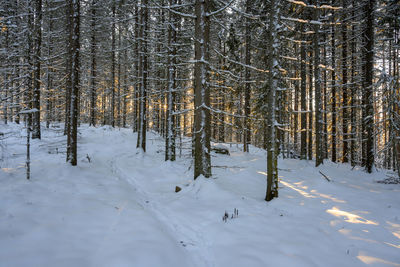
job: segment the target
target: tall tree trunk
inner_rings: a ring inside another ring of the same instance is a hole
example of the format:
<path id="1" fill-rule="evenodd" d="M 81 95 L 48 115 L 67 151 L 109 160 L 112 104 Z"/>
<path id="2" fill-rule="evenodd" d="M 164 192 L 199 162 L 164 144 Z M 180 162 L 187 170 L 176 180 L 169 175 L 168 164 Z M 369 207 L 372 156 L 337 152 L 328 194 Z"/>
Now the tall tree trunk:
<path id="1" fill-rule="evenodd" d="M 118 61 L 117 66 L 118 64 L 117 77 L 117 82 L 118 80 L 117 89 L 117 109 L 116 124 L 119 128 L 121 125 L 121 57 L 122 59 L 121 54 L 121 24 L 119 21 L 118 26 Z"/>
<path id="2" fill-rule="evenodd" d="M 141 79 L 141 84 L 139 94 L 139 125 L 137 143 L 137 148 L 141 148 L 144 153 L 146 149 L 147 111 L 146 112 L 147 92 L 147 80 L 148 72 L 147 51 L 147 47 L 148 37 L 147 39 L 148 31 L 148 0 L 144 0 L 141 9 L 141 25 L 140 30 L 141 34 L 141 58 L 140 65 Z"/>
<path id="3" fill-rule="evenodd" d="M 125 129 L 127 122 L 127 96 L 129 92 L 128 85 L 128 51 L 126 48 L 124 51 L 124 62 L 123 85 L 123 98 L 122 96 L 123 102 L 122 122 L 122 127 L 124 127 Z M 124 33 L 126 34 L 127 31 L 127 27 L 124 28 Z"/>
<path id="4" fill-rule="evenodd" d="M 78 122 L 79 93 L 79 61 L 80 39 L 79 25 L 80 23 L 80 0 L 67 0 L 73 2 L 69 5 L 72 7 L 71 13 L 69 13 L 73 15 L 69 17 L 72 19 L 72 34 L 73 34 L 71 46 L 71 61 L 72 65 L 71 90 L 71 107 L 70 112 L 71 130 L 70 134 L 71 144 L 71 153 L 70 162 L 73 166 L 77 165 L 77 144 Z"/>
<path id="5" fill-rule="evenodd" d="M 33 108 L 38 110 L 33 113 L 32 138 L 33 139 L 41 139 L 40 120 L 40 84 L 41 62 L 41 39 L 42 39 L 41 35 L 42 13 L 42 0 L 35 0 L 35 6 L 34 29 L 34 41 L 33 54 L 34 52 L 33 59 L 34 63 L 33 64 L 34 70 L 33 77 L 34 75 L 33 82 Z"/>
<path id="6" fill-rule="evenodd" d="M 7 57 L 5 65 L 3 81 L 4 85 L 4 100 L 0 101 L 3 103 L 3 108 L 4 124 L 8 124 L 8 97 L 9 85 L 10 81 L 9 79 L 8 68 L 10 67 L 9 56 L 10 51 L 9 50 L 9 30 L 10 29 L 6 28 L 5 33 L 5 47 L 6 57 Z"/>
<path id="7" fill-rule="evenodd" d="M 250 84 L 250 70 L 247 66 L 245 69 L 245 81 L 246 81 L 245 85 L 244 108 L 244 132 L 243 130 L 244 135 L 243 138 L 244 152 L 249 152 L 249 144 L 251 140 L 250 123 L 250 89 L 251 91 Z M 251 55 L 250 51 L 251 45 L 251 20 L 248 18 L 246 18 L 245 42 L 245 64 L 250 67 L 251 61 Z M 246 0 L 246 13 L 250 15 L 251 9 L 251 0 Z"/>
<path id="8" fill-rule="evenodd" d="M 95 126 L 96 124 L 96 97 L 97 99 L 96 92 L 96 80 L 97 72 L 96 67 L 97 69 L 96 62 L 97 43 L 96 36 L 96 10 L 97 0 L 92 0 L 91 5 L 91 46 L 90 44 L 91 52 L 91 65 L 90 88 L 90 124 L 88 125 Z"/>
<path id="9" fill-rule="evenodd" d="M 112 127 L 115 127 L 115 48 L 116 22 L 115 24 L 116 16 L 116 5 L 115 0 L 113 0 L 112 5 L 112 28 L 111 53 L 111 108 L 111 123 Z"/>
<path id="10" fill-rule="evenodd" d="M 21 84 L 17 79 L 15 84 L 16 104 L 16 112 L 15 123 L 19 124 L 20 122 L 20 115 L 19 113 L 21 108 L 20 107 L 21 105 L 20 100 L 21 102 L 20 95 L 20 86 Z M 17 66 L 16 71 L 16 77 L 19 77 L 20 73 L 20 68 L 21 67 Z M 17 62 L 20 63 L 23 61 L 21 59 L 17 59 Z"/>
<path id="11" fill-rule="evenodd" d="M 347 0 L 342 0 L 343 13 L 342 18 L 342 27 L 341 31 L 342 35 L 342 57 L 341 61 L 342 75 L 342 125 L 343 137 L 342 158 L 342 162 L 344 163 L 348 162 L 348 86 L 347 67 L 348 69 L 347 62 L 347 25 L 348 25 L 346 13 L 347 11 Z"/>
<path id="12" fill-rule="evenodd" d="M 177 26 L 175 17 L 176 15 L 169 11 L 168 39 L 168 76 L 167 107 L 167 111 L 166 115 L 167 119 L 166 124 L 166 140 L 165 160 L 175 161 L 176 155 L 176 130 L 175 120 L 176 116 L 175 113 L 176 83 L 176 30 L 175 30 Z M 169 0 L 169 5 L 172 6 L 175 4 L 175 0 Z"/>
<path id="13" fill-rule="evenodd" d="M 323 35 L 323 43 L 325 44 L 323 48 L 323 64 L 325 67 L 323 71 L 323 81 L 324 79 L 323 86 L 323 130 L 323 157 L 324 159 L 328 159 L 328 117 L 327 113 L 328 109 L 327 105 L 328 101 L 327 89 L 328 87 L 327 67 L 325 66 L 328 66 L 327 55 L 327 46 L 328 48 L 327 39 L 327 29 L 325 29 Z M 324 16 L 326 16 L 326 12 L 324 12 Z"/>
<path id="14" fill-rule="evenodd" d="M 364 86 L 365 112 L 364 121 L 366 138 L 364 140 L 366 143 L 366 162 L 365 167 L 368 173 L 371 173 L 374 162 L 374 146 L 373 148 L 374 140 L 373 128 L 374 120 L 373 97 L 373 81 L 374 45 L 374 29 L 373 31 L 374 16 L 373 14 L 374 10 L 375 0 L 368 0 L 365 12 L 367 17 L 366 20 L 366 27 L 364 35 L 365 49 Z"/>
<path id="15" fill-rule="evenodd" d="M 322 137 L 322 122 L 323 124 L 322 115 L 322 107 L 321 88 L 321 84 L 320 61 L 320 52 L 319 39 L 320 33 L 319 24 L 315 22 L 314 29 L 314 71 L 315 93 L 315 129 L 316 133 L 315 137 L 316 155 L 316 167 L 323 163 Z M 319 9 L 315 7 L 314 14 L 314 20 L 317 21 L 319 20 Z M 319 6 L 318 0 L 315 1 L 316 6 Z"/>
<path id="16" fill-rule="evenodd" d="M 267 159 L 267 187 L 265 200 L 269 201 L 278 196 L 278 180 L 277 159 L 278 153 L 276 129 L 275 123 L 276 119 L 275 110 L 276 112 L 276 91 L 279 85 L 279 57 L 278 48 L 279 44 L 278 37 L 278 27 L 279 5 L 276 0 L 271 0 L 269 23 L 268 39 L 267 43 L 269 44 L 267 63 L 267 70 L 269 70 L 267 82 L 268 82 L 267 88 L 268 92 L 267 99 L 267 124 L 268 130 Z"/>
<path id="17" fill-rule="evenodd" d="M 356 163 L 356 119 L 357 114 L 356 105 L 356 93 L 357 89 L 356 70 L 357 66 L 356 55 L 356 30 L 353 22 L 352 28 L 351 57 L 351 84 L 350 91 L 351 97 L 350 104 L 350 108 L 351 116 L 350 114 L 351 122 L 350 145 L 350 154 L 351 166 L 355 167 Z M 352 21 L 355 17 L 355 0 L 352 0 Z"/>
<path id="18" fill-rule="evenodd" d="M 194 77 L 195 81 L 194 95 L 194 109 L 195 107 L 194 122 L 194 176 L 195 180 L 198 176 L 211 177 L 210 141 L 210 96 L 208 80 L 208 72 L 209 46 L 209 37 L 210 25 L 209 19 L 207 16 L 208 8 L 210 3 L 209 0 L 196 0 L 195 3 L 195 65 Z"/>
<path id="19" fill-rule="evenodd" d="M 306 44 L 302 42 L 301 45 L 301 52 L 300 50 L 301 58 L 300 69 L 301 83 L 300 88 L 301 86 L 301 137 L 300 142 L 301 140 L 300 157 L 302 159 L 306 159 L 307 157 L 307 116 L 306 93 L 306 47 L 305 49 Z M 301 32 L 305 31 L 304 30 L 303 24 L 301 27 Z"/>
<path id="20" fill-rule="evenodd" d="M 293 151 L 294 155 L 292 155 L 298 157 L 298 132 L 299 126 L 298 128 L 299 122 L 299 93 L 300 89 L 298 80 L 294 80 L 294 105 L 293 126 Z M 295 78 L 297 79 L 299 76 L 299 72 L 297 69 L 299 64 L 297 62 L 294 64 L 295 70 Z M 296 44 L 295 50 L 297 53 L 297 46 Z"/>
<path id="21" fill-rule="evenodd" d="M 336 72 L 335 74 L 336 68 L 336 54 L 335 31 L 335 27 L 336 26 L 332 25 L 331 30 L 331 63 L 332 67 L 331 78 L 331 129 L 331 158 L 332 162 L 336 162 L 337 158 L 336 157 L 336 102 Z M 333 21 L 335 20 L 334 15 L 332 19 Z M 332 4 L 334 4 L 334 0 L 332 0 Z"/>
<path id="22" fill-rule="evenodd" d="M 139 93 L 141 85 L 140 62 L 140 45 L 139 47 L 140 42 L 139 40 L 141 27 L 139 24 L 140 15 L 139 12 L 140 12 L 139 5 L 139 0 L 135 5 L 135 40 L 134 48 L 135 60 L 135 75 L 136 77 L 134 85 L 134 93 L 133 95 L 134 99 L 133 101 L 134 105 L 133 128 L 133 132 L 138 132 L 139 126 L 139 122 L 138 118 L 139 116 Z"/>
<path id="23" fill-rule="evenodd" d="M 309 64 L 309 71 L 308 75 L 309 81 L 308 96 L 309 94 L 308 101 L 308 148 L 307 153 L 308 151 L 308 160 L 312 160 L 313 156 L 313 101 L 313 72 L 313 66 Z M 311 48 L 309 52 L 310 56 L 310 62 L 312 58 L 312 53 Z"/>
<path id="24" fill-rule="evenodd" d="M 54 97 L 52 91 L 51 91 L 53 86 L 52 81 L 53 78 L 52 75 L 51 61 L 50 59 L 53 53 L 52 48 L 53 44 L 52 43 L 52 39 L 51 34 L 53 31 L 53 18 L 51 10 L 51 7 L 48 0 L 46 0 L 46 7 L 48 14 L 49 12 L 48 25 L 48 29 L 47 46 L 48 44 L 47 54 L 48 60 L 47 58 L 46 77 L 46 128 L 49 128 L 50 124 L 53 119 L 53 101 Z"/>
<path id="25" fill-rule="evenodd" d="M 65 123 L 64 134 L 67 135 L 67 150 L 66 159 L 69 163 L 71 159 L 71 97 L 72 91 L 71 93 L 72 83 L 72 59 L 73 25 L 73 0 L 68 0 L 66 3 L 66 33 L 67 37 L 66 52 L 66 81 L 65 104 Z"/>

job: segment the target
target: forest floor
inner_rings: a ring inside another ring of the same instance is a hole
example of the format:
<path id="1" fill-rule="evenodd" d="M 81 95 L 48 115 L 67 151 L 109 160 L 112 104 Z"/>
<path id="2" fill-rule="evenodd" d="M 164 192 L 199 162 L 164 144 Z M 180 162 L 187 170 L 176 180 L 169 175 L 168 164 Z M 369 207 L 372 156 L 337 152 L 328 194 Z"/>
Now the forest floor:
<path id="1" fill-rule="evenodd" d="M 65 163 L 65 139 L 60 128 L 43 129 L 42 140 L 32 140 L 31 180 L 26 180 L 24 167 L 26 134 L 22 126 L 0 124 L 0 132 L 5 133 L 0 138 L 0 266 L 97 266 L 169 266 L 173 267 L 202 266 L 248 266 L 400 266 L 400 185 L 376 183 L 387 178 L 388 172 L 379 170 L 371 174 L 345 164 L 327 163 L 316 169 L 313 162 L 282 158 L 279 162 L 280 197 L 268 203 L 264 201 L 266 185 L 266 158 L 264 150 L 253 147 L 248 155 L 235 145 L 225 145 L 230 151 L 230 155 L 212 154 L 213 178 L 200 178 L 193 182 L 189 142 L 176 162 L 164 162 L 164 141 L 157 135 L 149 132 L 146 153 L 136 151 L 136 136 L 131 129 L 113 129 L 109 127 L 89 127 L 83 124 L 79 131 L 79 158 L 77 168 Z M 179 186 L 183 189 L 175 194 L 175 186 Z M 225 212 L 229 214 L 229 218 L 223 222 Z M 322 176 L 320 171 L 329 178 L 330 182 Z M 232 216 L 237 208 L 239 216 Z"/>

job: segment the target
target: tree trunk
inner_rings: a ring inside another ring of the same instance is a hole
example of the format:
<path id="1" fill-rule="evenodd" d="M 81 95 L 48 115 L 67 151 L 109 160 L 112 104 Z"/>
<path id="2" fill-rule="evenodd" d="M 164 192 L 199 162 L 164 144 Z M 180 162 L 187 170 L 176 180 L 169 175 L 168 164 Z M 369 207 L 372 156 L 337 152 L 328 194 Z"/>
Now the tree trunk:
<path id="1" fill-rule="evenodd" d="M 72 59 L 73 25 L 73 0 L 68 0 L 66 3 L 66 32 L 68 37 L 66 47 L 67 52 L 66 53 L 66 81 L 65 104 L 65 123 L 64 134 L 67 135 L 67 153 L 66 158 L 67 162 L 70 162 L 71 158 L 71 106 L 72 70 Z"/>
<path id="2" fill-rule="evenodd" d="M 375 0 L 368 0 L 366 7 L 366 27 L 364 35 L 365 46 L 365 50 L 364 85 L 365 111 L 364 121 L 366 138 L 364 140 L 366 143 L 366 162 L 365 167 L 368 173 L 371 173 L 374 162 L 374 146 L 373 148 L 374 140 L 373 128 L 374 120 L 373 97 L 373 81 L 374 45 L 374 33 L 373 26 L 374 18 L 373 14 L 375 2 Z"/>
<path id="3" fill-rule="evenodd" d="M 356 127 L 357 129 L 356 122 L 357 113 L 356 106 L 356 95 L 357 87 L 356 70 L 357 66 L 356 55 L 356 32 L 355 27 L 353 22 L 352 28 L 351 57 L 351 87 L 350 91 L 351 97 L 350 104 L 350 108 L 351 116 L 350 114 L 351 122 L 350 147 L 350 154 L 351 166 L 355 167 L 356 163 Z M 352 0 L 352 18 L 355 18 L 355 0 Z M 384 112 L 384 116 L 386 115 Z"/>
<path id="4" fill-rule="evenodd" d="M 97 0 L 92 0 L 91 5 L 91 62 L 90 91 L 90 121 L 89 125 L 94 126 L 96 125 L 96 97 L 97 99 L 96 92 L 96 78 L 97 74 L 96 67 L 96 50 L 97 45 L 96 34 L 96 8 Z"/>
<path id="5" fill-rule="evenodd" d="M 166 140 L 165 160 L 175 161 L 176 155 L 176 128 L 175 121 L 176 115 L 174 114 L 175 110 L 176 86 L 176 34 L 176 23 L 175 14 L 169 12 L 168 39 L 168 76 L 167 109 L 166 118 L 167 116 L 166 125 Z M 169 0 L 169 5 L 172 6 L 175 4 L 175 0 Z"/>
<path id="6" fill-rule="evenodd" d="M 250 123 L 250 89 L 251 91 L 250 84 L 250 70 L 247 66 L 245 69 L 245 86 L 244 109 L 244 124 L 243 126 L 244 130 L 243 143 L 244 147 L 243 148 L 244 152 L 249 152 L 249 144 L 251 140 Z M 248 18 L 246 18 L 245 42 L 245 64 L 250 67 L 251 61 L 251 55 L 250 51 L 251 45 L 251 20 Z M 246 13 L 250 15 L 251 9 L 250 11 L 251 5 L 252 0 L 246 0 Z"/>
<path id="7" fill-rule="evenodd" d="M 315 137 L 316 155 L 316 167 L 323 163 L 322 138 L 322 122 L 323 124 L 322 115 L 322 109 L 321 88 L 321 84 L 320 61 L 320 54 L 319 39 L 320 33 L 319 24 L 316 23 L 314 26 L 314 71 L 315 93 L 315 129 L 316 133 Z M 319 20 L 319 9 L 315 7 L 314 14 L 314 20 L 317 21 Z M 319 5 L 318 0 L 315 1 L 317 7 Z"/>
<path id="8" fill-rule="evenodd" d="M 77 165 L 77 144 L 78 122 L 79 93 L 79 65 L 80 35 L 79 29 L 80 11 L 80 0 L 68 0 L 73 2 L 70 6 L 72 7 L 71 13 L 72 25 L 72 35 L 73 33 L 71 48 L 72 77 L 71 78 L 71 113 L 70 111 L 71 130 L 70 134 L 71 136 L 71 153 L 70 162 L 73 166 Z"/>
<path id="9" fill-rule="evenodd" d="M 307 149 L 308 155 L 308 160 L 312 160 L 313 156 L 313 81 L 312 83 L 313 77 L 313 69 L 312 65 L 309 65 L 309 71 L 308 75 L 309 81 L 308 96 L 309 94 L 308 101 L 308 151 Z M 311 48 L 309 52 L 310 62 L 311 62 L 312 57 L 312 53 Z"/>
<path id="10" fill-rule="evenodd" d="M 268 129 L 267 160 L 267 187 L 265 200 L 270 201 L 274 198 L 278 197 L 278 183 L 277 160 L 278 153 L 276 129 L 276 124 L 275 126 L 276 118 L 275 114 L 276 106 L 276 91 L 279 85 L 279 57 L 278 48 L 279 44 L 278 35 L 278 27 L 279 5 L 276 0 L 272 0 L 269 19 L 269 30 L 267 34 L 268 38 L 267 42 L 269 45 L 267 61 L 268 78 L 267 79 L 268 84 L 267 87 L 268 92 L 267 97 L 267 125 Z"/>
<path id="11" fill-rule="evenodd" d="M 332 162 L 336 162 L 336 107 L 336 72 L 335 74 L 336 68 L 336 58 L 335 54 L 336 49 L 335 38 L 335 27 L 336 26 L 332 25 L 331 30 L 331 50 L 332 48 L 331 55 L 331 63 L 332 67 L 331 78 L 332 82 L 331 87 L 331 100 L 332 98 L 331 107 L 331 158 Z M 335 20 L 334 15 L 332 19 L 333 21 Z M 334 4 L 334 0 L 332 0 L 332 4 Z"/>
<path id="12" fill-rule="evenodd" d="M 116 5 L 115 0 L 113 0 L 112 5 L 112 28 L 111 53 L 111 116 L 111 123 L 112 127 L 115 127 L 115 35 L 116 35 L 115 31 L 116 25 L 115 27 L 116 13 Z"/>
<path id="13" fill-rule="evenodd" d="M 210 25 L 209 19 L 206 14 L 208 12 L 209 0 L 196 0 L 195 3 L 195 61 L 194 82 L 195 86 L 194 91 L 194 106 L 195 110 L 194 119 L 194 151 L 194 179 L 201 175 L 207 178 L 211 176 L 210 140 L 210 96 L 208 80 L 208 66 L 209 53 L 208 49 L 209 43 L 209 37 Z"/>
<path id="14" fill-rule="evenodd" d="M 34 52 L 33 59 L 34 63 L 33 64 L 34 69 L 33 78 L 33 108 L 39 110 L 33 113 L 32 139 L 41 139 L 40 120 L 40 84 L 41 62 L 41 35 L 42 13 L 42 0 L 35 0 L 35 5 L 34 28 L 34 39 L 33 54 Z"/>
<path id="15" fill-rule="evenodd" d="M 306 92 L 306 51 L 305 44 L 301 42 L 301 52 L 300 50 L 301 58 L 300 68 L 301 82 L 301 86 L 300 84 L 301 90 L 301 137 L 300 142 L 301 140 L 300 157 L 302 159 L 306 159 L 307 155 L 307 119 Z M 303 32 L 304 28 L 302 24 L 301 28 L 301 32 Z"/>
<path id="16" fill-rule="evenodd" d="M 148 32 L 148 0 L 144 0 L 141 9 L 141 25 L 140 30 L 141 42 L 140 73 L 141 81 L 139 95 L 139 125 L 137 143 L 137 148 L 141 148 L 144 153 L 146 150 L 147 112 L 146 113 L 147 92 L 147 77 L 148 73 L 147 51 L 147 44 L 148 40 L 147 36 Z"/>
<path id="17" fill-rule="evenodd" d="M 347 63 L 347 26 L 348 22 L 346 20 L 347 4 L 347 0 L 342 0 L 343 13 L 342 18 L 342 27 L 341 31 L 342 35 L 342 58 L 341 62 L 342 74 L 342 129 L 343 133 L 342 162 L 344 163 L 348 162 L 348 95 L 347 91 L 348 91 Z"/>

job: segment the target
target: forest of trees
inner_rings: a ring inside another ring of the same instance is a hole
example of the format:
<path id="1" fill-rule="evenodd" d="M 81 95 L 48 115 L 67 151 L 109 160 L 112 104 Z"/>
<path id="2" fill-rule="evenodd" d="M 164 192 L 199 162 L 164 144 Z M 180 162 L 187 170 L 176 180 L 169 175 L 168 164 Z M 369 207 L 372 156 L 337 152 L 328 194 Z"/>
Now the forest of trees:
<path id="1" fill-rule="evenodd" d="M 375 167 L 390 169 L 400 174 L 400 4 L 398 0 L 191 0 L 7 0 L 0 3 L 0 79 L 1 117 L 5 125 L 9 122 L 22 123 L 21 110 L 39 110 L 25 121 L 32 129 L 32 138 L 41 138 L 41 127 L 49 127 L 54 123 L 63 123 L 67 142 L 67 160 L 73 165 L 77 164 L 78 125 L 85 122 L 93 126 L 131 127 L 137 134 L 137 147 L 146 152 L 146 132 L 151 129 L 165 138 L 165 160 L 175 161 L 184 136 L 193 138 L 194 178 L 212 176 L 210 151 L 213 143 L 243 143 L 243 151 L 248 152 L 253 145 L 267 150 L 267 202 L 278 195 L 278 157 L 314 160 L 317 166 L 328 160 L 364 167 L 367 172 L 372 172 Z"/>

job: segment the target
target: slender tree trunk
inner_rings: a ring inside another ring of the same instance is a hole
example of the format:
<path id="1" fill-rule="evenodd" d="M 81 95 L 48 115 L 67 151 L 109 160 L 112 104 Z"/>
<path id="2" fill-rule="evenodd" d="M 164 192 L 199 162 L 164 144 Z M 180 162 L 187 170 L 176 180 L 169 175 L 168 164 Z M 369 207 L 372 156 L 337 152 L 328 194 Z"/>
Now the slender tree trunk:
<path id="1" fill-rule="evenodd" d="M 175 121 L 176 115 L 174 114 L 175 110 L 176 86 L 176 30 L 175 30 L 177 26 L 175 16 L 171 11 L 169 14 L 168 37 L 168 81 L 167 104 L 167 111 L 166 115 L 167 119 L 166 124 L 166 140 L 165 160 L 175 161 L 176 155 L 176 133 L 175 129 L 176 129 Z M 169 0 L 169 5 L 172 6 L 175 4 L 175 0 Z"/>
<path id="2" fill-rule="evenodd" d="M 348 86 L 347 67 L 348 69 L 347 62 L 347 23 L 347 16 L 345 15 L 347 11 L 347 0 L 342 0 L 343 13 L 342 18 L 342 27 L 341 31 L 342 35 L 342 58 L 341 62 L 342 72 L 342 125 L 343 137 L 342 158 L 342 162 L 344 163 L 348 162 Z"/>
<path id="3" fill-rule="evenodd" d="M 320 50 L 319 41 L 320 31 L 318 22 L 314 26 L 314 71 L 315 93 L 315 128 L 316 134 L 315 138 L 316 154 L 316 167 L 323 163 L 322 136 L 322 122 L 323 124 L 322 115 L 322 108 L 321 85 L 320 60 Z M 319 20 L 319 9 L 315 7 L 314 16 L 314 20 L 317 21 Z M 319 6 L 318 0 L 315 1 L 316 6 Z"/>
<path id="4" fill-rule="evenodd" d="M 332 67 L 331 78 L 332 82 L 331 87 L 331 138 L 331 158 L 332 162 L 336 162 L 337 158 L 336 157 L 336 72 L 335 74 L 336 68 L 336 55 L 335 50 L 336 52 L 335 33 L 335 28 L 334 24 L 331 28 L 331 50 L 332 48 L 331 55 L 331 63 Z M 334 0 L 332 0 L 332 4 L 334 4 Z M 334 16 L 333 19 L 334 21 Z"/>
<path id="5" fill-rule="evenodd" d="M 365 64 L 364 85 L 365 109 L 365 114 L 364 119 L 366 138 L 363 142 L 366 142 L 366 162 L 365 167 L 368 173 L 371 173 L 374 162 L 374 146 L 373 148 L 374 140 L 373 128 L 374 120 L 373 97 L 373 81 L 374 45 L 374 28 L 373 30 L 374 16 L 373 14 L 374 10 L 375 0 L 368 0 L 366 7 L 366 27 L 364 39 L 366 43 L 365 44 Z"/>
<path id="6" fill-rule="evenodd" d="M 122 122 L 122 125 L 125 129 L 127 121 L 127 96 L 129 92 L 128 85 L 128 51 L 126 48 L 124 51 L 124 68 L 123 79 L 124 83 L 123 90 L 123 98 L 122 96 L 123 102 Z M 127 28 L 124 28 L 124 32 L 126 35 L 127 29 Z"/>
<path id="7" fill-rule="evenodd" d="M 35 6 L 34 29 L 34 41 L 33 54 L 34 52 L 33 59 L 34 63 L 33 64 L 34 69 L 33 78 L 33 108 L 39 110 L 33 113 L 32 138 L 33 139 L 41 139 L 40 120 L 40 84 L 41 62 L 41 39 L 42 39 L 41 35 L 42 13 L 42 0 L 35 0 Z"/>
<path id="8" fill-rule="evenodd" d="M 71 4 L 72 9 L 70 14 L 73 14 L 70 17 L 72 21 L 72 34 L 73 34 L 71 46 L 71 61 L 72 65 L 71 90 L 71 107 L 70 111 L 71 131 L 70 133 L 71 137 L 71 153 L 70 162 L 73 166 L 77 165 L 77 144 L 78 122 L 79 93 L 79 61 L 80 39 L 80 33 L 79 29 L 80 19 L 80 0 L 68 0 L 73 2 Z"/>
<path id="9" fill-rule="evenodd" d="M 73 0 L 68 0 L 66 3 L 66 32 L 68 37 L 66 47 L 67 52 L 66 53 L 66 83 L 65 106 L 65 123 L 64 134 L 67 135 L 67 154 L 66 159 L 69 163 L 71 159 L 71 94 L 72 94 L 71 90 L 72 86 L 72 59 L 73 25 Z"/>
<path id="10" fill-rule="evenodd" d="M 117 88 L 117 119 L 116 117 L 117 122 L 116 123 L 119 128 L 121 125 L 121 57 L 121 24 L 119 21 L 118 26 L 118 61 L 117 80 L 118 81 Z"/>
<path id="11" fill-rule="evenodd" d="M 0 101 L 3 103 L 3 108 L 4 124 L 7 124 L 8 122 L 8 99 L 9 83 L 10 83 L 9 79 L 8 68 L 10 67 L 9 56 L 9 55 L 6 55 L 7 59 L 6 60 L 4 74 L 3 78 L 4 88 L 4 100 Z M 8 54 L 9 54 L 9 32 L 8 27 L 5 31 L 5 52 Z M 1 93 L 0 95 L 1 97 Z"/>
<path id="12" fill-rule="evenodd" d="M 53 53 L 52 48 L 52 39 L 51 34 L 53 31 L 53 18 L 51 10 L 51 7 L 49 6 L 49 2 L 50 1 L 46 0 L 46 4 L 47 12 L 49 13 L 47 45 L 48 45 L 47 54 L 48 60 L 47 58 L 46 79 L 47 83 L 46 84 L 46 128 L 49 128 L 50 124 L 53 119 L 53 112 L 52 108 L 53 104 L 52 102 L 54 97 L 52 91 L 51 91 L 53 86 L 52 81 L 53 77 L 52 76 L 52 70 L 51 61 L 50 59 Z"/>
<path id="13" fill-rule="evenodd" d="M 251 142 L 250 121 L 249 117 L 250 115 L 250 89 L 251 91 L 250 84 L 250 70 L 247 66 L 245 69 L 245 82 L 246 80 L 245 86 L 244 109 L 244 134 L 243 138 L 244 152 L 249 152 L 249 143 Z M 245 64 L 250 67 L 251 61 L 251 55 L 250 51 L 251 45 L 251 20 L 248 18 L 246 18 L 245 42 Z M 250 15 L 251 9 L 251 0 L 246 0 L 246 13 Z"/>
<path id="14" fill-rule="evenodd" d="M 135 6 L 135 38 L 134 53 L 136 57 L 135 60 L 135 75 L 136 77 L 134 87 L 134 102 L 133 100 L 134 106 L 133 127 L 133 132 L 138 132 L 139 126 L 139 119 L 138 121 L 139 113 L 139 93 L 141 85 L 140 61 L 139 38 L 141 33 L 140 32 L 141 27 L 139 24 L 139 15 L 140 17 L 139 10 L 139 1 L 138 1 Z"/>
<path id="15" fill-rule="evenodd" d="M 313 77 L 313 66 L 309 64 L 309 78 L 309 85 L 308 96 L 309 94 L 308 103 L 308 153 L 308 160 L 312 160 L 313 156 L 313 81 L 312 83 Z M 310 55 L 310 62 L 312 58 L 312 52 L 311 50 L 309 51 Z"/>
<path id="16" fill-rule="evenodd" d="M 305 44 L 301 42 L 301 52 L 300 50 L 301 58 L 300 68 L 301 82 L 301 86 L 300 84 L 301 90 L 301 139 L 300 158 L 302 159 L 306 159 L 307 155 L 307 116 L 306 95 L 306 51 Z M 303 25 L 301 26 L 301 33 L 304 29 Z"/>
<path id="17" fill-rule="evenodd" d="M 96 62 L 97 43 L 96 36 L 96 10 L 97 0 L 92 0 L 91 5 L 91 58 L 91 62 L 90 91 L 90 125 L 95 127 L 96 123 L 96 97 L 97 99 L 96 90 L 96 80 L 97 72 L 96 67 L 97 69 Z"/>
<path id="18" fill-rule="evenodd" d="M 148 28 L 148 0 L 144 0 L 143 5 L 141 9 L 141 31 L 140 29 L 141 35 L 141 59 L 140 63 L 141 65 L 140 70 L 141 74 L 141 83 L 139 95 L 139 125 L 137 143 L 137 148 L 141 148 L 144 153 L 146 150 L 147 111 L 146 112 L 147 92 L 147 77 L 148 73 L 147 50 L 147 46 L 148 38 L 147 40 Z"/>
<path id="19" fill-rule="evenodd" d="M 116 16 L 116 5 L 115 0 L 113 0 L 112 5 L 112 28 L 111 53 L 111 116 L 111 123 L 112 127 L 115 127 L 115 41 L 116 43 L 115 38 L 116 33 L 115 32 L 116 28 L 115 24 Z"/>
<path id="20" fill-rule="evenodd" d="M 19 113 L 21 108 L 20 107 L 21 105 L 20 100 L 21 102 L 20 95 L 20 87 L 21 83 L 17 80 L 15 84 L 16 102 L 16 107 L 17 105 L 16 112 L 15 123 L 19 124 L 20 122 L 20 115 Z M 19 77 L 20 73 L 20 68 L 21 67 L 17 66 L 16 71 L 16 77 Z M 17 59 L 18 61 L 16 62 L 21 63 L 22 61 L 21 59 Z"/>
<path id="21" fill-rule="evenodd" d="M 299 108 L 299 92 L 300 90 L 299 83 L 297 80 L 293 82 L 295 83 L 294 87 L 294 106 L 293 125 L 293 136 L 294 156 L 298 156 L 298 132 L 299 126 L 298 128 L 299 122 L 299 112 L 298 114 Z M 295 73 L 295 77 L 298 78 L 299 77 L 298 64 L 295 64 L 295 69 L 296 67 Z"/>
<path id="22" fill-rule="evenodd" d="M 324 82 L 323 83 L 323 130 L 323 157 L 324 159 L 328 159 L 328 117 L 327 113 L 328 109 L 327 105 L 328 101 L 327 89 L 328 87 L 327 68 L 325 67 L 323 71 Z M 328 48 L 327 39 L 327 29 L 325 29 L 323 35 L 323 43 L 325 44 L 323 48 L 323 64 L 324 66 L 328 66 L 327 55 L 327 46 Z M 324 12 L 324 16 L 326 16 L 326 12 Z"/>
<path id="23" fill-rule="evenodd" d="M 356 58 L 356 32 L 355 27 L 353 22 L 352 28 L 351 57 L 351 87 L 350 91 L 351 95 L 350 106 L 351 116 L 350 114 L 351 119 L 351 123 L 350 146 L 350 154 L 351 166 L 355 167 L 356 163 L 356 119 L 357 113 L 356 106 L 356 93 L 357 89 L 356 72 L 357 65 Z M 355 18 L 355 0 L 352 0 L 352 18 Z"/>

